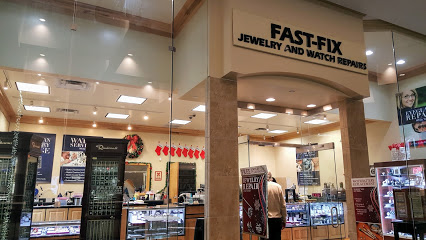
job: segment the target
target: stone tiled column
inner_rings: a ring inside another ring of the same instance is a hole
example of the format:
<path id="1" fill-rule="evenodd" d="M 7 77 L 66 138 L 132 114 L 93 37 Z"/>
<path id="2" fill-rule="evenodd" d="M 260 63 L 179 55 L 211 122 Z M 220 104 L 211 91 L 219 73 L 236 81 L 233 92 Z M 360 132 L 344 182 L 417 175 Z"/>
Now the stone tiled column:
<path id="1" fill-rule="evenodd" d="M 343 101 L 339 102 L 339 110 L 341 135 L 344 169 L 346 191 L 347 215 L 348 233 L 350 239 L 357 239 L 354 205 L 351 183 L 351 178 L 356 178 L 369 177 L 369 163 L 367 139 L 365 122 L 364 107 L 363 102 L 361 101 L 347 99 Z"/>
<path id="2" fill-rule="evenodd" d="M 210 240 L 234 240 L 239 239 L 239 234 L 240 224 L 239 215 L 238 148 L 238 140 L 237 142 L 238 130 L 237 95 L 237 82 L 232 80 L 209 78 L 207 82 L 206 141 L 207 149 L 206 168 L 206 183 L 207 199 L 205 207 L 205 239 Z"/>

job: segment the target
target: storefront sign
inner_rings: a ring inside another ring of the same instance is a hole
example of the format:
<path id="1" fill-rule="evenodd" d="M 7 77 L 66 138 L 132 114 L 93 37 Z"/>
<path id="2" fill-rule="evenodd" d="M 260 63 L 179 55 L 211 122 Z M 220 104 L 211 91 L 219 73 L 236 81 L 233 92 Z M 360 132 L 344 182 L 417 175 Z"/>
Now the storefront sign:
<path id="1" fill-rule="evenodd" d="M 233 14 L 233 45 L 278 55 L 316 63 L 360 73 L 367 74 L 366 59 L 363 46 L 349 41 L 342 41 L 334 37 L 320 33 L 316 33 L 313 31 L 288 24 L 250 14 L 234 9 Z"/>
<path id="2" fill-rule="evenodd" d="M 318 155 L 318 151 L 312 151 L 310 152 L 296 153 L 296 159 L 297 175 L 298 185 L 301 186 L 316 186 L 320 185 L 319 159 Z"/>
<path id="3" fill-rule="evenodd" d="M 243 232 L 259 236 L 266 238 L 268 237 L 267 224 L 268 220 L 267 203 L 267 168 L 264 164 L 263 166 L 259 166 L 240 169 L 242 177 L 242 196 L 243 202 L 242 206 L 243 214 Z"/>
<path id="4" fill-rule="evenodd" d="M 355 213 L 356 221 L 362 222 L 377 223 L 381 222 L 380 218 L 380 214 L 377 193 L 377 187 L 376 180 L 373 176 L 369 178 L 352 178 L 352 188 L 354 201 Z"/>
<path id="5" fill-rule="evenodd" d="M 41 145 L 41 151 L 42 153 L 40 158 L 39 158 L 37 170 L 37 181 L 38 183 L 47 182 L 51 182 L 52 170 L 54 156 L 55 148 L 56 134 L 36 134 L 44 139 Z"/>
<path id="6" fill-rule="evenodd" d="M 421 87 L 413 89 L 408 89 L 404 90 L 396 95 L 397 101 L 399 125 L 400 126 L 401 136 L 405 136 L 404 142 L 408 143 L 407 146 L 414 147 L 424 147 L 424 140 L 426 140 L 426 86 Z"/>
<path id="7" fill-rule="evenodd" d="M 61 158 L 61 166 L 60 173 L 61 183 L 83 183 L 84 181 L 86 158 L 85 152 L 86 148 L 86 143 L 85 139 L 89 137 L 82 136 L 68 135 L 64 135 L 63 140 L 63 144 Z"/>
<path id="8" fill-rule="evenodd" d="M 155 181 L 162 181 L 162 172 L 160 171 L 155 171 Z"/>

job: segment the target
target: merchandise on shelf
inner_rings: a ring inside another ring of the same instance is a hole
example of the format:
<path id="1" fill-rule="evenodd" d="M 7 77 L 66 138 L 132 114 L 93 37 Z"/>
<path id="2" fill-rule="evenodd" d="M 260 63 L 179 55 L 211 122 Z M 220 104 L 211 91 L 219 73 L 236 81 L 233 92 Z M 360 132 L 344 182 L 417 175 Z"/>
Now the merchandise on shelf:
<path id="1" fill-rule="evenodd" d="M 309 204 L 310 209 L 310 213 L 311 225 L 314 226 L 328 225 L 339 224 L 343 224 L 344 222 L 344 216 L 343 203 L 339 202 L 315 202 Z"/>
<path id="2" fill-rule="evenodd" d="M 31 227 L 31 231 L 30 238 L 45 237 L 68 236 L 73 235 L 79 235 L 80 233 L 80 221 L 78 220 L 69 220 L 71 221 L 51 222 L 42 222 L 32 223 Z"/>
<path id="3" fill-rule="evenodd" d="M 408 161 L 398 161 L 375 163 L 374 168 L 375 166 L 378 189 L 378 195 L 380 207 L 380 211 L 382 226 L 382 231 L 385 236 L 394 236 L 394 231 L 392 221 L 395 221 L 396 217 L 396 213 L 394 197 L 394 190 L 412 189 L 414 191 L 424 190 L 425 186 L 424 169 L 426 160 L 412 160 Z M 409 237 L 409 235 L 403 234 L 405 235 Z"/>
<path id="4" fill-rule="evenodd" d="M 286 227 L 294 227 L 309 226 L 310 219 L 309 218 L 309 205 L 306 203 L 288 203 L 286 204 L 287 212 L 287 216 Z"/>

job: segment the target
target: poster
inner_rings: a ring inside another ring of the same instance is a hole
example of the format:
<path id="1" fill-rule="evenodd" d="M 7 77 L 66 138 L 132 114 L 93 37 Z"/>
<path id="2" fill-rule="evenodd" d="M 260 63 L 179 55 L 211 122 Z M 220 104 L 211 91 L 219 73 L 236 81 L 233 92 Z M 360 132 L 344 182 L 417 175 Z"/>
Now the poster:
<path id="1" fill-rule="evenodd" d="M 268 220 L 267 203 L 267 169 L 266 165 L 261 165 L 263 166 L 258 166 L 240 169 L 242 178 L 242 196 L 243 202 L 242 206 L 243 218 L 243 232 L 246 233 L 267 238 L 268 236 L 268 228 L 267 224 Z"/>
<path id="2" fill-rule="evenodd" d="M 357 224 L 357 233 L 358 239 L 383 239 L 382 233 L 380 211 L 377 190 L 376 178 L 372 177 L 367 178 L 352 178 L 352 189 L 354 202 L 355 212 L 355 217 Z"/>
<path id="3" fill-rule="evenodd" d="M 51 182 L 52 170 L 54 156 L 55 148 L 56 134 L 41 134 L 37 133 L 37 135 L 43 138 L 43 141 L 41 147 L 41 151 L 42 153 L 40 158 L 39 159 L 37 169 L 37 182 L 40 183 Z"/>
<path id="4" fill-rule="evenodd" d="M 296 159 L 297 177 L 298 185 L 301 186 L 318 186 L 320 185 L 320 181 L 319 162 L 318 151 L 312 151 L 310 152 L 296 153 Z"/>
<path id="5" fill-rule="evenodd" d="M 61 183 L 83 183 L 84 181 L 86 160 L 85 149 L 86 151 L 86 143 L 85 139 L 89 137 L 84 136 L 68 135 L 63 135 L 63 143 L 61 156 L 60 163 L 60 179 Z"/>
<path id="6" fill-rule="evenodd" d="M 426 134 L 426 86 L 421 87 L 413 89 L 404 89 L 400 92 L 396 94 L 397 110 L 399 124 L 400 128 L 401 136 L 405 136 L 405 140 L 409 145 L 411 147 L 421 147 L 425 146 Z"/>

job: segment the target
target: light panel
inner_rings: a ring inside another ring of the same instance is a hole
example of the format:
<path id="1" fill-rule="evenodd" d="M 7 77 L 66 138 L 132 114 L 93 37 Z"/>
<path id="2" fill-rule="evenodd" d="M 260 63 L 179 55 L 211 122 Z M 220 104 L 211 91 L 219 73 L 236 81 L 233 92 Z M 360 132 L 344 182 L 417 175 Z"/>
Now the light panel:
<path id="1" fill-rule="evenodd" d="M 126 119 L 130 116 L 127 114 L 119 114 L 113 113 L 109 113 L 104 117 L 109 118 L 122 119 Z"/>
<path id="2" fill-rule="evenodd" d="M 267 119 L 277 116 L 277 114 L 264 113 L 261 113 L 251 116 L 252 118 Z"/>
<path id="3" fill-rule="evenodd" d="M 304 123 L 309 124 L 317 124 L 315 125 L 322 124 L 330 122 L 328 120 L 320 119 L 312 119 L 312 120 L 304 122 Z"/>
<path id="4" fill-rule="evenodd" d="M 50 108 L 48 107 L 38 106 L 28 105 L 24 105 L 24 109 L 28 111 L 46 112 L 50 112 Z"/>
<path id="5" fill-rule="evenodd" d="M 187 124 L 191 122 L 192 121 L 187 120 L 183 120 L 175 119 L 169 123 L 174 124 L 185 125 Z"/>
<path id="6" fill-rule="evenodd" d="M 117 102 L 127 103 L 134 104 L 141 104 L 145 102 L 146 100 L 146 98 L 136 97 L 128 96 L 124 95 L 120 95 L 120 96 L 117 100 Z"/>
<path id="7" fill-rule="evenodd" d="M 200 105 L 195 108 L 191 110 L 193 111 L 205 112 L 206 107 L 205 106 L 205 105 Z"/>
<path id="8" fill-rule="evenodd" d="M 289 132 L 285 130 L 270 130 L 272 131 L 268 131 L 268 133 L 281 134 L 282 133 Z"/>
<path id="9" fill-rule="evenodd" d="M 33 84 L 20 82 L 16 82 L 17 89 L 20 91 L 31 92 L 35 93 L 48 94 L 50 93 L 50 89 L 49 86 L 41 85 L 37 84 Z"/>

